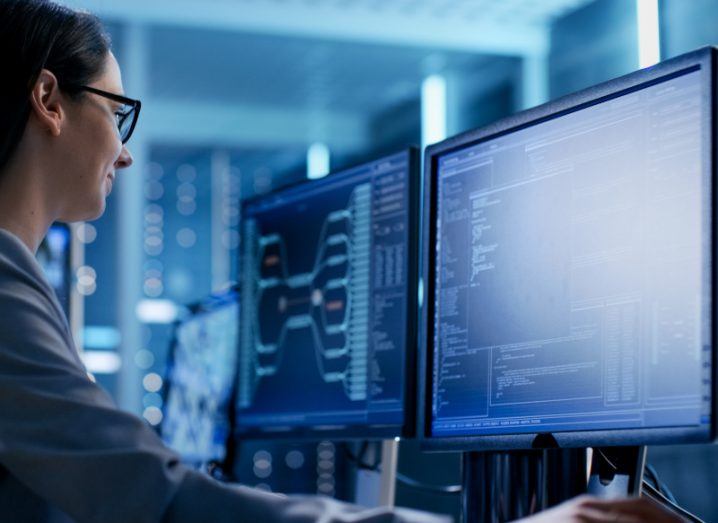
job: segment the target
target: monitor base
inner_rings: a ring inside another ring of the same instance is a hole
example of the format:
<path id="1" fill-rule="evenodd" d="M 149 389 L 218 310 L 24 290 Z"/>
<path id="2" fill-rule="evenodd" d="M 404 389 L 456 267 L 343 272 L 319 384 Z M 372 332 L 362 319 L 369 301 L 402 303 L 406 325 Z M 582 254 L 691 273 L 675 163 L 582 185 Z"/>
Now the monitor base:
<path id="1" fill-rule="evenodd" d="M 512 452 L 472 452 L 464 453 L 462 463 L 462 506 L 464 523 L 495 522 L 511 521 L 534 513 L 546 507 L 546 475 L 544 450 L 528 450 Z"/>
<path id="2" fill-rule="evenodd" d="M 356 478 L 355 503 L 368 507 L 388 506 L 393 507 L 395 503 L 396 480 L 398 457 L 398 441 L 393 439 L 383 441 L 368 447 L 367 453 L 364 457 L 367 461 L 379 463 L 375 470 L 369 470 L 358 467 Z M 376 456 L 377 452 L 381 455 Z"/>
<path id="3" fill-rule="evenodd" d="M 646 456 L 646 446 L 629 446 L 627 447 L 606 447 L 593 449 L 590 472 L 587 489 L 589 494 L 606 499 L 640 495 Z"/>
<path id="4" fill-rule="evenodd" d="M 639 495 L 646 455 L 646 447 L 607 447 L 593 449 L 589 470 L 586 449 L 541 449 L 507 452 L 464 452 L 462 463 L 462 497 L 463 523 L 507 522 L 531 515 L 581 494 L 586 493 L 603 498 L 613 498 Z"/>

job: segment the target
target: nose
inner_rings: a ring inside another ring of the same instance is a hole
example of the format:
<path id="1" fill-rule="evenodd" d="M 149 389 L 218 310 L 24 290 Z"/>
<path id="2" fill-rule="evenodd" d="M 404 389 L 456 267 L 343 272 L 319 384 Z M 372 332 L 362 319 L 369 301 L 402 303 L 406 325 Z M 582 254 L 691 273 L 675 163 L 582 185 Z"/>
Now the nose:
<path id="1" fill-rule="evenodd" d="M 115 163 L 116 170 L 124 169 L 130 167 L 133 163 L 133 158 L 127 147 L 123 145 L 122 150 L 118 158 Z"/>

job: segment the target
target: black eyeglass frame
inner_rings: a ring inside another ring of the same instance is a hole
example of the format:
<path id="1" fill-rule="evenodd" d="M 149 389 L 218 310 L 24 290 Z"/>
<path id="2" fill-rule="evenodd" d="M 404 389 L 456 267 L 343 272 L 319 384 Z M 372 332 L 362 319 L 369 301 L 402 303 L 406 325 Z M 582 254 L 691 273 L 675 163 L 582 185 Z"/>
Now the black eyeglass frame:
<path id="1" fill-rule="evenodd" d="M 83 91 L 89 92 L 132 107 L 131 115 L 133 115 L 133 119 L 126 137 L 121 139 L 123 144 L 126 144 L 129 140 L 133 133 L 138 120 L 140 111 L 142 106 L 141 101 L 88 86 L 78 86 L 77 89 Z"/>

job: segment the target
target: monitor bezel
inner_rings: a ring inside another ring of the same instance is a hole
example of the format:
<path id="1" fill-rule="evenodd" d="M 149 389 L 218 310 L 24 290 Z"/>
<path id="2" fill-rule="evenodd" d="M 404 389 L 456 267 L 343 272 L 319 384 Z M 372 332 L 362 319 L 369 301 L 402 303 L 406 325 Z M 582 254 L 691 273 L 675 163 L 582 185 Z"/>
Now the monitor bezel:
<path id="1" fill-rule="evenodd" d="M 700 68 L 708 73 L 701 77 L 705 102 L 709 109 L 709 129 L 702 145 L 711 152 L 703 156 L 710 159 L 702 174 L 703 183 L 710 185 L 709 210 L 711 247 L 702 254 L 710 264 L 711 295 L 710 319 L 712 375 L 711 420 L 709 427 L 700 426 L 669 428 L 615 429 L 607 430 L 460 436 L 433 436 L 431 428 L 432 414 L 434 315 L 435 248 L 425 248 L 422 254 L 422 276 L 424 284 L 424 306 L 421 312 L 421 323 L 419 365 L 419 402 L 417 428 L 421 449 L 429 451 L 509 450 L 539 448 L 548 446 L 579 447 L 690 443 L 707 443 L 716 439 L 716 323 L 715 319 L 716 287 L 716 270 L 712 251 L 716 243 L 715 199 L 716 153 L 716 48 L 706 47 L 700 49 L 513 115 L 487 126 L 461 134 L 429 147 L 425 151 L 424 174 L 424 208 L 422 230 L 424 246 L 436 246 L 437 170 L 439 157 L 465 147 L 496 138 L 628 93 L 685 73 L 692 68 Z"/>
<path id="2" fill-rule="evenodd" d="M 161 391 L 163 419 L 156 428 L 158 435 L 162 438 L 164 430 L 164 422 L 169 394 L 175 384 L 171 378 L 175 362 L 177 347 L 179 343 L 178 331 L 184 323 L 197 317 L 234 304 L 240 305 L 238 287 L 234 285 L 224 290 L 213 293 L 199 301 L 183 307 L 178 317 L 172 324 L 172 334 L 166 361 L 163 383 Z M 225 445 L 225 455 L 216 461 L 225 463 L 230 453 L 233 429 L 234 403 L 236 392 L 236 374 L 231 381 L 231 385 L 227 415 L 228 423 L 230 427 Z M 204 463 L 182 456 L 183 460 L 195 466 L 200 466 Z M 239 316 L 235 319 L 239 321 Z"/>
<path id="3" fill-rule="evenodd" d="M 275 198 L 286 191 L 324 181 L 361 167 L 393 158 L 403 154 L 407 155 L 408 161 L 409 220 L 408 271 L 408 280 L 405 377 L 404 388 L 404 422 L 400 424 L 378 425 L 343 425 L 325 429 L 312 425 L 262 429 L 258 427 L 239 431 L 237 423 L 233 428 L 237 445 L 243 440 L 274 440 L 315 441 L 328 440 L 339 441 L 362 440 L 384 440 L 396 438 L 414 438 L 416 429 L 417 383 L 416 374 L 416 367 L 418 355 L 418 294 L 420 215 L 420 151 L 416 146 L 412 146 L 401 150 L 333 171 L 324 178 L 317 180 L 308 179 L 289 184 L 267 194 L 242 201 L 241 217 L 245 217 L 245 209 L 266 198 Z M 236 406 L 237 399 L 235 396 L 235 421 L 240 415 Z M 243 254 L 239 254 L 240 273 L 243 260 Z M 241 278 L 238 285 L 241 293 Z"/>

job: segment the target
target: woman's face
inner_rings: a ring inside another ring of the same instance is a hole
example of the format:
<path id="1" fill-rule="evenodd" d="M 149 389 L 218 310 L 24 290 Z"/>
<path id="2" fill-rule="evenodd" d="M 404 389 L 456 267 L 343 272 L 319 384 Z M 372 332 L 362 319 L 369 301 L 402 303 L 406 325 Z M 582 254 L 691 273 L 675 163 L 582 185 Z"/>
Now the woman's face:
<path id="1" fill-rule="evenodd" d="M 58 169 L 58 181 L 64 186 L 56 188 L 66 195 L 59 221 L 72 222 L 96 219 L 104 213 L 107 197 L 110 193 L 118 170 L 129 167 L 132 163 L 132 157 L 121 141 L 117 125 L 116 114 L 121 105 L 104 97 L 90 93 L 85 93 L 79 102 L 68 104 L 67 116 L 62 149 L 64 157 L 59 165 L 66 167 Z M 113 54 L 109 52 L 102 76 L 89 86 L 115 94 L 124 94 L 119 66 Z"/>

